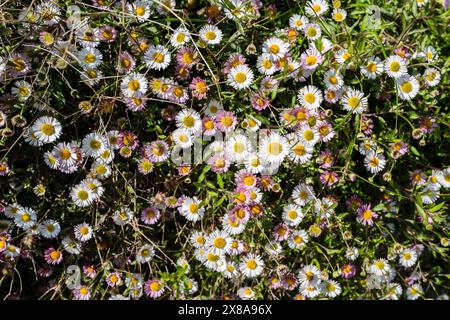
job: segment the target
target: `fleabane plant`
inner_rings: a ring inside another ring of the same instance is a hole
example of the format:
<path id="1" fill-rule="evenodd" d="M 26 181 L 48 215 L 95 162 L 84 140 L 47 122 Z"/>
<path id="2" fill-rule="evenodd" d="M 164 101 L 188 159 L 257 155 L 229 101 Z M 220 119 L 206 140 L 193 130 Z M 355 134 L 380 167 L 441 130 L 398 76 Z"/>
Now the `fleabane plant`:
<path id="1" fill-rule="evenodd" d="M 37 0 L 29 4 L 16 0 L 0 6 L 0 188 L 0 292 L 3 298 L 40 299 L 402 299 L 449 299 L 449 242 L 450 134 L 448 1 L 388 0 L 379 8 L 374 1 L 150 0 L 120 1 Z"/>

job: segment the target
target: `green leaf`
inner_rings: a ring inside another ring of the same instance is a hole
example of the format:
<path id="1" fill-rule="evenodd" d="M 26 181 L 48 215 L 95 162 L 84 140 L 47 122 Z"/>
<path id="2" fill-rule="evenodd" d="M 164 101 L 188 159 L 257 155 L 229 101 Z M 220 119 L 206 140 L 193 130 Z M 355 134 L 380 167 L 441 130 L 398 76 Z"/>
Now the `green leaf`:
<path id="1" fill-rule="evenodd" d="M 220 189 L 224 189 L 224 184 L 223 180 L 221 176 L 221 174 L 217 174 L 217 184 L 219 185 Z"/>

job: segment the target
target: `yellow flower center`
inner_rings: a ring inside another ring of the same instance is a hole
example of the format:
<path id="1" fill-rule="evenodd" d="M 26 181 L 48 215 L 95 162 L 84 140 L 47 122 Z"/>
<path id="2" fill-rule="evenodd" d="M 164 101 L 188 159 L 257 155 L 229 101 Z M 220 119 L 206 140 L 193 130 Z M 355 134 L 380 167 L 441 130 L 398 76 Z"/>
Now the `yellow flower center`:
<path id="1" fill-rule="evenodd" d="M 390 63 L 389 69 L 393 72 L 398 72 L 400 70 L 401 66 L 399 62 L 395 61 L 394 61 Z"/>
<path id="2" fill-rule="evenodd" d="M 136 91 L 140 89 L 140 84 L 138 80 L 134 79 L 129 82 L 128 86 L 131 91 Z"/>
<path id="3" fill-rule="evenodd" d="M 87 63 L 94 63 L 96 60 L 96 58 L 94 54 L 90 53 L 89 53 L 85 55 L 84 61 Z"/>
<path id="4" fill-rule="evenodd" d="M 257 268 L 257 264 L 255 260 L 253 259 L 251 259 L 247 261 L 246 264 L 247 268 L 251 270 L 253 270 Z"/>
<path id="5" fill-rule="evenodd" d="M 157 63 L 162 63 L 164 60 L 164 54 L 160 52 L 155 52 L 153 56 L 153 61 Z"/>
<path id="6" fill-rule="evenodd" d="M 317 35 L 317 31 L 315 27 L 309 27 L 307 30 L 307 35 L 310 37 L 315 37 Z"/>
<path id="7" fill-rule="evenodd" d="M 410 81 L 406 81 L 401 84 L 401 90 L 405 93 L 410 93 L 413 89 L 412 83 Z"/>
<path id="8" fill-rule="evenodd" d="M 223 249 L 225 247 L 226 243 L 225 239 L 221 237 L 218 237 L 214 239 L 213 244 L 216 248 Z"/>
<path id="9" fill-rule="evenodd" d="M 373 73 L 375 73 L 377 69 L 377 65 L 374 63 L 370 63 L 366 66 L 368 67 L 366 68 L 368 72 Z"/>
<path id="10" fill-rule="evenodd" d="M 290 210 L 287 214 L 288 217 L 293 220 L 297 218 L 298 215 L 296 211 L 294 210 Z"/>
<path id="11" fill-rule="evenodd" d="M 276 142 L 272 142 L 268 144 L 268 153 L 271 155 L 275 155 L 273 156 L 279 155 L 282 151 L 282 145 L 280 143 Z"/>
<path id="12" fill-rule="evenodd" d="M 359 105 L 360 101 L 360 99 L 356 97 L 351 97 L 348 99 L 348 103 L 351 108 L 354 109 Z"/>
<path id="13" fill-rule="evenodd" d="M 136 16 L 139 16 L 140 17 L 144 15 L 145 13 L 145 8 L 141 6 L 137 6 L 139 7 L 136 7 L 135 12 Z"/>
<path id="14" fill-rule="evenodd" d="M 50 136 L 54 134 L 55 133 L 55 129 L 53 125 L 51 124 L 43 124 L 40 129 L 41 129 L 41 132 L 48 136 Z"/>
<path id="15" fill-rule="evenodd" d="M 88 192 L 85 190 L 79 190 L 77 194 L 78 198 L 81 200 L 87 200 L 89 196 Z"/>
<path id="16" fill-rule="evenodd" d="M 310 93 L 305 94 L 304 98 L 306 102 L 308 102 L 310 104 L 314 103 L 316 101 L 316 97 L 314 93 L 308 92 Z"/>
<path id="17" fill-rule="evenodd" d="M 195 120 L 193 116 L 187 115 L 189 116 L 184 117 L 182 121 L 183 125 L 188 128 L 190 128 L 194 126 L 195 122 Z"/>
<path id="18" fill-rule="evenodd" d="M 189 211 L 192 213 L 196 214 L 198 212 L 198 208 L 199 209 L 197 204 L 193 203 L 189 205 Z"/>
<path id="19" fill-rule="evenodd" d="M 176 37 L 176 41 L 179 43 L 181 43 L 185 40 L 185 36 L 186 37 L 184 33 L 178 33 Z"/>
<path id="20" fill-rule="evenodd" d="M 234 77 L 235 81 L 241 84 L 245 82 L 247 79 L 247 77 L 245 73 L 243 72 L 237 72 Z"/>
<path id="21" fill-rule="evenodd" d="M 216 39 L 217 36 L 215 32 L 213 31 L 207 31 L 205 34 L 205 38 L 208 40 L 212 41 Z"/>
<path id="22" fill-rule="evenodd" d="M 372 218 L 373 214 L 371 210 L 366 209 L 366 210 L 363 211 L 362 216 L 364 220 L 368 220 Z"/>
<path id="23" fill-rule="evenodd" d="M 314 132 L 312 130 L 308 129 L 306 130 L 305 130 L 303 135 L 305 140 L 310 141 L 314 139 Z"/>
<path id="24" fill-rule="evenodd" d="M 309 66 L 316 64 L 317 60 L 318 59 L 314 56 L 308 56 L 306 59 L 306 64 L 311 65 Z"/>
<path id="25" fill-rule="evenodd" d="M 273 54 L 278 54 L 280 52 L 280 48 L 278 44 L 271 44 L 269 48 L 269 51 Z"/>

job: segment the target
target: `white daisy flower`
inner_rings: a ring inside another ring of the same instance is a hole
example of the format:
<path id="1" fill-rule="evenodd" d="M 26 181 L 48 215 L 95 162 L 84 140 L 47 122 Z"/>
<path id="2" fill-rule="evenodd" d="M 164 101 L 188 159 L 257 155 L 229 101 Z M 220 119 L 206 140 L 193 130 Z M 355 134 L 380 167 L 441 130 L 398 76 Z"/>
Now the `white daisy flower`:
<path id="1" fill-rule="evenodd" d="M 384 299 L 389 300 L 399 300 L 400 297 L 403 291 L 403 290 L 400 284 L 396 283 L 390 283 L 387 285 L 386 292 Z"/>
<path id="2" fill-rule="evenodd" d="M 333 20 L 337 22 L 342 22 L 346 19 L 347 13 L 344 9 L 338 8 L 333 10 L 332 15 Z"/>
<path id="3" fill-rule="evenodd" d="M 235 263 L 231 261 L 227 261 L 226 265 L 226 269 L 223 272 L 225 278 L 231 279 L 235 279 L 238 277 L 239 273 L 239 271 L 236 264 Z"/>
<path id="4" fill-rule="evenodd" d="M 245 230 L 246 224 L 245 222 L 239 221 L 239 219 L 233 217 L 228 214 L 226 214 L 221 218 L 222 226 L 223 230 L 232 236 L 240 234 Z"/>
<path id="5" fill-rule="evenodd" d="M 265 40 L 262 46 L 262 49 L 263 53 L 268 54 L 271 58 L 271 59 L 275 61 L 285 56 L 288 51 L 289 46 L 287 43 L 280 39 L 276 37 L 272 37 L 266 40 Z"/>
<path id="6" fill-rule="evenodd" d="M 433 68 L 427 68 L 424 72 L 423 76 L 426 84 L 428 87 L 432 87 L 437 85 L 440 82 L 441 78 L 441 74 L 437 69 Z"/>
<path id="7" fill-rule="evenodd" d="M 169 65 L 171 60 L 170 51 L 169 53 L 168 49 L 161 45 L 151 45 L 145 53 L 144 58 L 147 67 L 151 69 L 158 70 L 162 70 L 166 69 Z"/>
<path id="8" fill-rule="evenodd" d="M 203 232 L 196 231 L 191 234 L 190 239 L 191 244 L 196 248 L 200 248 L 205 247 L 206 243 L 206 238 L 207 238 Z"/>
<path id="9" fill-rule="evenodd" d="M 227 76 L 227 80 L 228 84 L 237 90 L 240 90 L 248 88 L 252 84 L 254 77 L 253 71 L 246 65 L 239 65 L 239 66 L 231 68 L 230 71 Z"/>
<path id="10" fill-rule="evenodd" d="M 346 63 L 352 56 L 348 49 L 342 48 L 335 53 L 335 58 L 338 64 L 342 65 Z"/>
<path id="11" fill-rule="evenodd" d="M 427 46 L 429 47 L 424 48 L 423 53 L 423 55 L 427 61 L 428 62 L 433 62 L 436 58 L 437 60 L 438 56 L 437 52 L 435 48 L 431 46 Z"/>
<path id="12" fill-rule="evenodd" d="M 244 300 L 250 300 L 254 298 L 255 294 L 254 290 L 252 288 L 248 287 L 243 287 L 238 289 L 237 294 L 239 297 L 240 298 Z"/>
<path id="13" fill-rule="evenodd" d="M 305 265 L 298 273 L 298 279 L 301 285 L 303 286 L 310 287 L 314 287 L 320 284 L 321 280 L 321 273 L 319 269 L 314 265 L 310 264 L 311 265 Z"/>
<path id="14" fill-rule="evenodd" d="M 204 112 L 205 112 L 205 115 L 213 116 L 217 115 L 217 113 L 223 110 L 223 107 L 221 102 L 215 99 L 211 99 L 208 103 L 206 108 Z"/>
<path id="15" fill-rule="evenodd" d="M 59 143 L 53 148 L 52 153 L 57 162 L 57 167 L 61 169 L 61 167 L 67 168 L 71 167 L 75 165 L 78 157 L 75 149 L 73 145 L 69 143 L 63 142 L 64 143 Z M 52 162 L 50 158 L 48 159 L 50 163 Z"/>
<path id="16" fill-rule="evenodd" d="M 12 203 L 5 207 L 4 214 L 7 218 L 14 219 L 18 212 L 25 210 L 25 208 L 19 204 L 17 203 Z"/>
<path id="17" fill-rule="evenodd" d="M 82 184 L 77 184 L 79 185 L 74 186 L 71 191 L 71 198 L 74 203 L 79 207 L 86 207 L 91 205 L 95 197 L 92 191 L 86 186 Z"/>
<path id="18" fill-rule="evenodd" d="M 438 188 L 435 186 L 429 184 L 427 185 L 426 185 L 422 191 L 421 196 L 422 202 L 425 204 L 431 204 L 435 202 L 440 196 L 439 188 Z"/>
<path id="19" fill-rule="evenodd" d="M 275 132 L 271 132 L 269 135 L 263 138 L 259 146 L 259 154 L 261 159 L 265 159 L 270 163 L 281 163 L 287 155 L 289 151 L 289 145 L 287 139 L 279 134 Z"/>
<path id="20" fill-rule="evenodd" d="M 320 287 L 323 294 L 328 297 L 333 298 L 339 295 L 340 295 L 341 291 L 342 291 L 340 286 L 336 281 L 332 280 L 326 280 L 321 283 Z"/>
<path id="21" fill-rule="evenodd" d="M 91 226 L 89 224 L 85 223 L 82 223 L 75 226 L 74 227 L 74 234 L 76 239 L 80 241 L 85 242 L 89 240 L 93 237 L 93 230 Z"/>
<path id="22" fill-rule="evenodd" d="M 177 127 L 187 129 L 191 134 L 195 134 L 201 131 L 202 126 L 202 122 L 199 113 L 192 109 L 183 109 L 179 112 L 178 112 L 175 118 Z"/>
<path id="23" fill-rule="evenodd" d="M 193 145 L 193 138 L 189 130 L 184 128 L 179 128 L 172 132 L 172 139 L 174 143 L 182 147 L 183 148 L 187 148 Z"/>
<path id="24" fill-rule="evenodd" d="M 274 74 L 277 70 L 277 67 L 275 63 L 272 59 L 270 55 L 266 53 L 260 55 L 257 60 L 257 67 L 259 72 L 265 75 L 270 75 Z"/>
<path id="25" fill-rule="evenodd" d="M 214 254 L 210 249 L 209 251 L 205 251 L 205 252 L 202 258 L 202 262 L 208 269 L 219 272 L 222 272 L 226 270 L 227 264 L 224 255 L 218 254 Z"/>
<path id="26" fill-rule="evenodd" d="M 195 197 L 186 197 L 182 202 L 181 206 L 178 209 L 181 215 L 185 217 L 186 219 L 190 221 L 195 222 L 203 218 L 206 209 L 200 206 L 201 201 L 199 200 Z"/>
<path id="27" fill-rule="evenodd" d="M 25 230 L 26 230 L 32 227 L 36 223 L 37 219 L 37 215 L 35 211 L 33 209 L 25 207 L 21 207 L 17 212 L 14 217 L 14 223 L 19 227 Z"/>
<path id="28" fill-rule="evenodd" d="M 437 176 L 438 182 L 445 188 L 450 188 L 450 168 L 446 168 L 446 169 L 438 171 Z"/>
<path id="29" fill-rule="evenodd" d="M 375 174 L 383 170 L 386 164 L 386 162 L 385 158 L 383 154 L 374 152 L 373 151 L 368 153 L 364 160 L 365 165 L 368 171 L 372 173 L 373 174 Z"/>
<path id="30" fill-rule="evenodd" d="M 306 3 L 305 7 L 305 11 L 308 15 L 313 17 L 320 16 L 327 12 L 329 8 L 329 6 L 327 2 L 323 0 L 311 0 Z"/>
<path id="31" fill-rule="evenodd" d="M 182 46 L 189 42 L 189 32 L 186 28 L 182 27 L 178 27 L 180 28 L 176 29 L 170 39 L 171 45 L 177 48 Z"/>
<path id="32" fill-rule="evenodd" d="M 208 25 L 203 26 L 200 30 L 199 33 L 200 38 L 206 43 L 211 45 L 215 45 L 220 43 L 223 37 L 223 34 L 221 30 L 217 27 L 213 25 Z"/>
<path id="33" fill-rule="evenodd" d="M 377 75 L 379 75 L 383 72 L 384 68 L 380 58 L 374 56 L 369 59 L 365 65 L 360 67 L 360 72 L 365 76 L 370 79 L 375 79 Z"/>
<path id="34" fill-rule="evenodd" d="M 411 249 L 404 249 L 399 255 L 399 262 L 403 267 L 408 268 L 414 266 L 417 261 L 418 256 L 416 251 Z"/>
<path id="35" fill-rule="evenodd" d="M 284 208 L 282 216 L 283 221 L 288 225 L 294 227 L 298 225 L 302 220 L 304 216 L 300 206 L 293 204 L 289 204 Z"/>
<path id="36" fill-rule="evenodd" d="M 218 230 L 214 230 L 207 238 L 206 245 L 211 249 L 214 254 L 220 255 L 227 254 L 231 250 L 232 238 L 229 237 L 228 233 L 223 231 Z"/>
<path id="37" fill-rule="evenodd" d="M 386 259 L 381 258 L 375 260 L 372 265 L 369 266 L 369 270 L 370 272 L 378 277 L 383 277 L 388 275 L 391 269 L 391 268 Z"/>
<path id="38" fill-rule="evenodd" d="M 25 101 L 30 97 L 32 92 L 32 88 L 30 84 L 28 82 L 21 80 L 14 83 L 15 86 L 12 89 L 12 95 L 16 97 L 21 101 Z"/>
<path id="39" fill-rule="evenodd" d="M 43 221 L 38 225 L 38 232 L 44 237 L 48 239 L 56 238 L 60 232 L 61 230 L 60 224 L 57 221 L 50 219 Z"/>
<path id="40" fill-rule="evenodd" d="M 289 236 L 288 241 L 288 246 L 293 249 L 301 249 L 305 247 L 309 239 L 309 237 L 305 230 L 293 230 Z"/>
<path id="41" fill-rule="evenodd" d="M 342 76 L 341 76 L 337 70 L 331 69 L 324 74 L 324 80 L 326 88 L 333 90 L 337 90 L 341 89 L 344 83 Z"/>
<path id="42" fill-rule="evenodd" d="M 310 161 L 313 155 L 313 146 L 310 146 L 300 141 L 298 141 L 298 137 L 296 137 L 296 139 L 292 141 L 290 141 L 290 151 L 288 155 L 289 159 L 296 163 L 304 164 Z"/>
<path id="43" fill-rule="evenodd" d="M 153 246 L 151 245 L 144 245 L 137 250 L 136 255 L 136 261 L 141 264 L 149 262 L 152 260 L 155 254 L 155 251 Z"/>
<path id="44" fill-rule="evenodd" d="M 301 183 L 295 187 L 292 193 L 291 197 L 296 204 L 300 206 L 303 206 L 315 198 L 315 194 L 313 189 L 309 186 L 304 183 Z"/>
<path id="45" fill-rule="evenodd" d="M 87 156 L 90 156 L 94 158 L 98 158 L 103 151 L 103 150 L 107 148 L 108 144 L 107 139 L 102 135 L 96 132 L 94 132 L 85 136 L 83 140 L 82 141 L 82 149 Z"/>
<path id="46" fill-rule="evenodd" d="M 244 277 L 249 278 L 253 278 L 258 276 L 263 272 L 264 268 L 264 263 L 260 256 L 251 253 L 245 256 L 239 266 L 239 268 Z"/>
<path id="47" fill-rule="evenodd" d="M 151 11 L 150 9 L 150 5 L 147 1 L 143 1 L 137 0 L 139 1 L 134 1 L 134 2 L 127 5 L 127 9 L 129 13 L 133 15 L 139 22 L 143 22 L 147 20 L 150 16 Z"/>
<path id="48" fill-rule="evenodd" d="M 321 93 L 320 89 L 312 85 L 307 85 L 309 86 L 304 87 L 299 90 L 298 97 L 300 105 L 307 109 L 314 110 L 319 108 L 323 98 L 322 91 Z"/>
<path id="49" fill-rule="evenodd" d="M 68 236 L 67 236 L 63 238 L 61 242 L 64 249 L 66 251 L 71 254 L 79 255 L 81 252 L 81 244 L 70 237 Z"/>
<path id="50" fill-rule="evenodd" d="M 362 155 L 367 156 L 369 153 L 374 152 L 375 152 L 377 148 L 377 143 L 372 140 L 366 140 L 362 142 L 361 142 L 358 148 L 358 150 Z"/>
<path id="51" fill-rule="evenodd" d="M 306 24 L 308 23 L 308 19 L 304 16 L 297 14 L 295 14 L 291 16 L 289 20 L 289 27 L 299 31 L 304 29 Z"/>
<path id="52" fill-rule="evenodd" d="M 101 53 L 98 49 L 94 48 L 83 48 L 77 55 L 78 60 L 81 66 L 86 69 L 94 69 L 98 67 L 102 62 L 102 58 L 103 58 Z"/>
<path id="53" fill-rule="evenodd" d="M 307 124 L 303 124 L 297 131 L 297 136 L 299 141 L 305 145 L 311 147 L 313 147 L 320 139 L 320 135 L 317 129 L 311 127 Z"/>
<path id="54" fill-rule="evenodd" d="M 423 290 L 420 284 L 415 284 L 410 287 L 409 286 L 406 290 L 407 299 L 410 300 L 417 300 L 422 294 L 423 296 Z"/>
<path id="55" fill-rule="evenodd" d="M 315 23 L 307 23 L 303 29 L 304 34 L 306 38 L 312 42 L 320 38 L 321 34 L 321 29 L 319 25 Z"/>
<path id="56" fill-rule="evenodd" d="M 44 116 L 37 119 L 31 127 L 31 131 L 36 139 L 43 143 L 52 143 L 60 137 L 62 131 L 62 127 L 60 123 L 56 118 Z"/>
<path id="57" fill-rule="evenodd" d="M 341 100 L 343 104 L 343 108 L 348 111 L 352 112 L 356 114 L 360 114 L 366 111 L 368 106 L 368 100 L 365 96 L 364 98 L 364 93 L 358 90 L 354 89 L 348 89 L 344 94 Z"/>
<path id="58" fill-rule="evenodd" d="M 114 223 L 119 226 L 123 226 L 127 224 L 127 223 L 131 223 L 134 216 L 134 213 L 127 207 L 121 207 L 119 210 L 115 211 L 112 217 Z"/>
<path id="59" fill-rule="evenodd" d="M 264 168 L 264 164 L 257 153 L 249 153 L 244 161 L 244 163 L 246 170 L 254 174 L 260 173 Z"/>
<path id="60" fill-rule="evenodd" d="M 121 87 L 121 92 L 125 97 L 129 97 L 131 98 L 138 94 L 139 93 L 145 94 L 147 92 L 148 86 L 148 82 L 144 75 L 136 72 L 131 72 L 124 77 L 121 82 L 120 89 Z"/>
<path id="61" fill-rule="evenodd" d="M 226 154 L 227 158 L 233 161 L 240 163 L 246 159 L 250 151 L 250 145 L 248 139 L 245 135 L 240 134 L 234 135 L 230 138 L 227 139 L 226 144 Z"/>
<path id="62" fill-rule="evenodd" d="M 407 74 L 407 68 L 405 60 L 400 57 L 400 56 L 396 55 L 392 55 L 387 58 L 384 64 L 384 69 L 388 76 L 394 78 L 398 78 L 402 76 Z"/>
<path id="63" fill-rule="evenodd" d="M 102 162 L 96 161 L 94 161 L 91 166 L 90 171 L 90 172 L 94 174 L 95 177 L 99 179 L 104 179 L 108 178 L 111 174 L 112 173 L 111 168 L 108 164 Z"/>
<path id="64" fill-rule="evenodd" d="M 414 98 L 417 94 L 419 92 L 420 86 L 420 85 L 418 81 L 415 77 L 409 75 L 405 75 L 396 79 L 396 84 L 397 90 L 401 99 L 404 100 L 410 100 Z"/>

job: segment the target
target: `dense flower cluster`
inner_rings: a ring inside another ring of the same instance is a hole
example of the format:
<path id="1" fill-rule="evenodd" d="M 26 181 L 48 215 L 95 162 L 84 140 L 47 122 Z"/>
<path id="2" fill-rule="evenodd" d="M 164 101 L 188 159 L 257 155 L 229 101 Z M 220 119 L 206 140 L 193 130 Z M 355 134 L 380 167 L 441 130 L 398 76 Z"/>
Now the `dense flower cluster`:
<path id="1" fill-rule="evenodd" d="M 447 1 L 421 0 L 401 1 L 391 0 L 381 9 L 368 1 L 158 0 L 115 1 L 111 0 L 73 1 L 39 0 L 24 8 L 18 0 L 0 8 L 1 23 L 0 72 L 0 184 L 3 192 L 0 201 L 0 292 L 4 298 L 142 299 L 313 299 L 317 298 L 410 299 L 428 298 L 449 299 L 449 216 L 450 168 L 448 148 L 450 144 L 450 105 L 447 79 L 449 43 L 445 43 Z"/>

